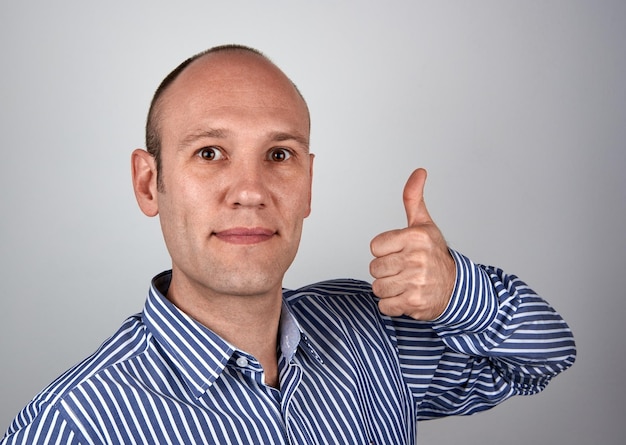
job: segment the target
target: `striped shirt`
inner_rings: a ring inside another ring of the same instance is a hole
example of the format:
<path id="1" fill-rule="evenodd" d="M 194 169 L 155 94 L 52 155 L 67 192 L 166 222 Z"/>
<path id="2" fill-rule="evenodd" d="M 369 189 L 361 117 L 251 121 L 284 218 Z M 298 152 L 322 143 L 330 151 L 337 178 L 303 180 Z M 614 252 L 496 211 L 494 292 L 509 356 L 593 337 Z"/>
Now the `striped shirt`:
<path id="1" fill-rule="evenodd" d="M 462 255 L 452 251 L 458 269 L 454 293 L 446 311 L 435 322 L 422 322 L 403 317 L 394 318 L 381 315 L 369 283 L 352 280 L 327 281 L 283 293 L 283 308 L 280 321 L 279 390 L 264 384 L 263 370 L 256 358 L 234 347 L 175 307 L 165 297 L 172 273 L 166 271 L 154 278 L 143 312 L 132 317 L 91 356 L 61 376 L 28 404 L 12 423 L 0 444 L 414 444 L 416 440 L 416 420 L 482 411 L 515 394 L 532 394 L 541 391 L 552 377 L 572 365 L 576 356 L 572 334 L 560 316 L 522 281 L 495 268 L 475 265 Z"/>

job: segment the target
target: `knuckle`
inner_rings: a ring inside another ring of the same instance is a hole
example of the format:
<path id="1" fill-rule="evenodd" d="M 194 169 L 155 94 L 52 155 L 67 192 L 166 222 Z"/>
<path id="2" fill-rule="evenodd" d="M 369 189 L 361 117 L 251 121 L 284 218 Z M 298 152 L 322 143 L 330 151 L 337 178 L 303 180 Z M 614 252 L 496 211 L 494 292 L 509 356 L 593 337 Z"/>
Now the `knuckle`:
<path id="1" fill-rule="evenodd" d="M 370 274 L 371 275 L 375 278 L 380 278 L 381 276 L 381 269 L 380 260 L 377 258 L 370 262 L 369 268 Z"/>
<path id="2" fill-rule="evenodd" d="M 374 294 L 381 298 L 386 298 L 393 297 L 397 295 L 397 291 L 398 285 L 394 280 L 388 279 L 376 279 L 372 284 L 372 289 Z"/>
<path id="3" fill-rule="evenodd" d="M 397 306 L 394 302 L 387 300 L 381 300 L 378 305 L 380 312 L 386 315 L 394 317 L 403 315 L 402 309 Z"/>
<path id="4" fill-rule="evenodd" d="M 420 293 L 415 293 L 415 292 L 411 294 L 407 300 L 408 301 L 408 305 L 411 309 L 412 310 L 418 310 L 422 309 L 424 304 L 424 300 L 421 295 Z"/>
<path id="5" fill-rule="evenodd" d="M 430 238 L 427 232 L 424 228 L 420 227 L 412 227 L 408 229 L 407 235 L 412 243 L 421 244 L 427 243 Z"/>
<path id="6" fill-rule="evenodd" d="M 376 296 L 377 295 L 379 297 L 383 297 L 382 287 L 380 280 L 374 280 L 372 284 L 372 290 Z"/>
<path id="7" fill-rule="evenodd" d="M 370 241 L 370 250 L 371 252 L 375 257 L 379 255 L 377 255 L 378 249 L 378 237 L 376 237 Z"/>

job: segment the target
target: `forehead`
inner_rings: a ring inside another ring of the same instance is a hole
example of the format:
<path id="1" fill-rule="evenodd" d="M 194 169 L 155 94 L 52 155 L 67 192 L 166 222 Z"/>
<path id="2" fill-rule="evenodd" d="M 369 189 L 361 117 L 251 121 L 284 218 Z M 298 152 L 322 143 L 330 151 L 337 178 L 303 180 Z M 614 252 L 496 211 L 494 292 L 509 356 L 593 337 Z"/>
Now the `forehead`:
<path id="1" fill-rule="evenodd" d="M 161 128 L 182 124 L 190 119 L 195 119 L 209 111 L 227 110 L 244 113 L 263 113 L 270 110 L 282 112 L 298 127 L 306 126 L 308 133 L 309 119 L 308 110 L 304 101 L 295 87 L 282 71 L 261 55 L 242 51 L 225 51 L 205 55 L 194 61 L 181 73 L 164 93 L 159 106 L 159 119 Z"/>

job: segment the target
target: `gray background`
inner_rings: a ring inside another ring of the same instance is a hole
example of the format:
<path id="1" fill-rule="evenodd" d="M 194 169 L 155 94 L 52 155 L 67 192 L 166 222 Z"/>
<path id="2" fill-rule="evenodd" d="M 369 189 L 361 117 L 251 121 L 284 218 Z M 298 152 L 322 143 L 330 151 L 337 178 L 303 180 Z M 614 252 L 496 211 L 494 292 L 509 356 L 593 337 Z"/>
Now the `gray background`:
<path id="1" fill-rule="evenodd" d="M 429 209 L 452 246 L 479 262 L 495 264 L 522 277 L 562 313 L 574 330 L 579 348 L 579 361 L 539 396 L 511 400 L 487 414 L 420 423 L 420 444 L 527 444 L 623 444 L 625 387 L 624 300 L 626 193 L 626 10 L 624 1 L 318 2 L 314 5 L 285 2 L 146 2 L 0 2 L 0 281 L 0 427 L 2 431 L 32 396 L 64 370 L 94 350 L 128 315 L 140 311 L 151 277 L 169 266 L 157 220 L 144 217 L 136 206 L 131 188 L 129 161 L 131 149 L 142 146 L 144 118 L 152 92 L 164 75 L 185 57 L 213 45 L 234 42 L 260 47 L 293 78 L 309 101 L 313 117 L 312 146 L 316 159 L 313 214 L 307 221 L 300 253 L 285 282 L 292 287 L 331 277 L 347 276 L 368 279 L 369 241 L 377 233 L 406 224 L 400 193 L 411 170 L 421 165 L 430 170 L 426 196 Z"/>

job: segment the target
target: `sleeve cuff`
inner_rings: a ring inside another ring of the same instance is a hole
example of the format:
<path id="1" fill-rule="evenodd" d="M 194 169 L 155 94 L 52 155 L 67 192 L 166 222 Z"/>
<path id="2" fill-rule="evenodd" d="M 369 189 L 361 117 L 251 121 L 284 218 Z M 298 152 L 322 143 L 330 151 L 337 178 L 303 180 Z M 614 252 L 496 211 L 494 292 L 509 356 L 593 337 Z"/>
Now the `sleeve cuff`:
<path id="1" fill-rule="evenodd" d="M 456 265 L 456 277 L 455 284 L 450 301 L 447 308 L 438 318 L 433 321 L 434 327 L 439 335 L 455 335 L 461 333 L 479 333 L 484 331 L 496 318 L 498 311 L 498 300 L 488 275 L 483 269 L 461 254 L 449 248 Z"/>

